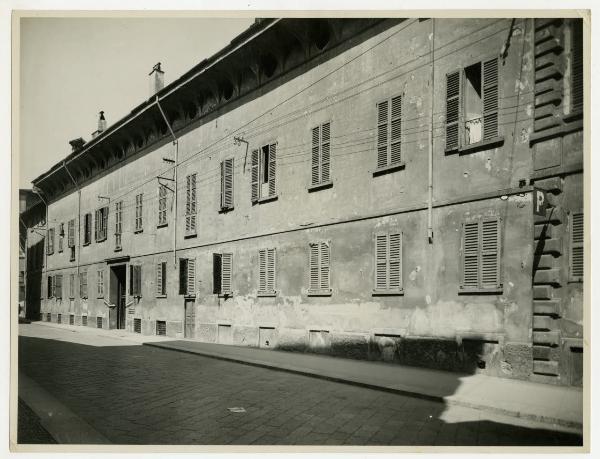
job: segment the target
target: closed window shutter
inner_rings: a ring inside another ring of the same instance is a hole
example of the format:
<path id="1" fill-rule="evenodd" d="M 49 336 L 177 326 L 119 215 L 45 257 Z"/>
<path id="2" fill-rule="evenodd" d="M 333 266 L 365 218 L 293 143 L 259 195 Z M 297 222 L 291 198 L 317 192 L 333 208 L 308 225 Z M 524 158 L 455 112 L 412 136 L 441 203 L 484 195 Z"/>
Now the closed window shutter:
<path id="1" fill-rule="evenodd" d="M 330 248 L 328 243 L 322 242 L 320 245 L 320 290 L 328 290 L 330 287 Z"/>
<path id="2" fill-rule="evenodd" d="M 324 183 L 330 181 L 330 123 L 326 123 L 322 125 L 321 142 L 321 182 Z"/>
<path id="3" fill-rule="evenodd" d="M 500 230 L 500 219 L 484 220 L 481 224 L 481 262 L 480 260 L 481 271 L 480 276 L 482 288 L 495 288 L 499 287 L 500 251 L 500 240 L 499 236 Z"/>
<path id="4" fill-rule="evenodd" d="M 164 263 L 160 262 L 156 264 L 156 295 L 161 296 L 159 295 L 163 295 L 163 264 Z"/>
<path id="5" fill-rule="evenodd" d="M 75 220 L 73 219 L 68 222 L 68 246 L 70 247 L 74 247 L 75 245 L 74 237 L 75 237 L 74 231 L 75 227 Z"/>
<path id="6" fill-rule="evenodd" d="M 273 293 L 276 288 L 276 256 L 275 249 L 267 249 L 267 256 L 266 265 L 267 269 L 266 284 L 266 288 L 268 292 Z"/>
<path id="7" fill-rule="evenodd" d="M 98 271 L 98 276 L 97 291 L 98 297 L 103 297 L 104 293 L 104 272 L 101 270 Z"/>
<path id="8" fill-rule="evenodd" d="M 276 193 L 276 144 L 270 144 L 269 147 L 269 161 L 268 168 L 269 196 L 274 196 Z"/>
<path id="9" fill-rule="evenodd" d="M 56 275 L 56 284 L 55 297 L 61 299 L 62 299 L 62 275 Z"/>
<path id="10" fill-rule="evenodd" d="M 571 280 L 578 281 L 582 281 L 584 274 L 584 217 L 583 213 L 580 212 L 576 213 L 572 213 L 570 221 L 571 225 L 570 232 L 570 266 L 571 270 L 570 275 Z"/>
<path id="11" fill-rule="evenodd" d="M 390 141 L 390 159 L 389 164 L 397 164 L 401 162 L 401 140 L 402 108 L 402 96 L 397 96 L 391 99 L 391 118 Z"/>
<path id="12" fill-rule="evenodd" d="M 389 105 L 388 101 L 384 101 L 377 104 L 377 168 L 382 168 L 388 165 L 388 143 L 389 139 L 388 126 Z"/>
<path id="13" fill-rule="evenodd" d="M 70 274 L 69 291 L 69 296 L 70 298 L 74 298 L 75 296 L 75 274 Z"/>
<path id="14" fill-rule="evenodd" d="M 187 295 L 195 295 L 195 259 L 188 259 L 187 266 Z"/>
<path id="15" fill-rule="evenodd" d="M 221 257 L 221 289 L 223 294 L 231 294 L 232 290 L 232 253 L 223 253 Z"/>
<path id="16" fill-rule="evenodd" d="M 581 19 L 575 19 L 572 21 L 571 52 L 571 113 L 577 112 L 583 110 L 584 93 L 583 88 L 583 23 Z"/>
<path id="17" fill-rule="evenodd" d="M 160 186 L 159 184 L 159 225 L 163 225 L 166 224 L 166 195 L 167 193 L 166 186 L 161 184 Z"/>
<path id="18" fill-rule="evenodd" d="M 311 181 L 312 185 L 320 184 L 320 175 L 321 177 L 320 168 L 320 127 L 318 126 L 312 129 L 312 140 L 311 163 Z"/>
<path id="19" fill-rule="evenodd" d="M 496 58 L 483 62 L 482 66 L 483 84 L 483 140 L 488 140 L 498 136 L 498 59 Z"/>
<path id="20" fill-rule="evenodd" d="M 196 211 L 197 213 L 196 204 L 196 175 L 195 173 L 191 175 L 191 194 L 190 192 L 191 201 L 190 206 L 191 220 L 190 224 L 191 230 L 195 232 L 196 228 Z"/>
<path id="21" fill-rule="evenodd" d="M 319 243 L 311 243 L 309 247 L 309 290 L 313 291 L 317 291 L 319 288 Z"/>
<path id="22" fill-rule="evenodd" d="M 186 232 L 191 234 L 195 233 L 196 229 L 196 174 L 191 174 L 186 177 Z"/>
<path id="23" fill-rule="evenodd" d="M 234 181 L 233 183 L 234 160 L 233 158 L 224 160 L 221 164 L 221 209 L 229 209 L 233 208 L 233 189 Z"/>
<path id="24" fill-rule="evenodd" d="M 100 214 L 99 210 L 96 210 L 95 213 L 95 217 L 94 224 L 95 222 L 94 229 L 94 237 L 95 241 L 98 241 L 100 237 L 99 232 L 100 218 Z"/>
<path id="25" fill-rule="evenodd" d="M 446 150 L 453 150 L 458 148 L 459 144 L 459 122 L 460 110 L 459 106 L 460 94 L 460 72 L 458 71 L 446 75 Z"/>
<path id="26" fill-rule="evenodd" d="M 375 290 L 385 290 L 388 288 L 387 275 L 387 252 L 388 246 L 387 242 L 388 238 L 387 234 L 377 234 L 375 238 L 375 260 L 376 264 L 375 271 Z"/>
<path id="27" fill-rule="evenodd" d="M 108 221 L 109 208 L 105 206 L 102 210 L 102 240 L 103 240 L 107 239 Z"/>
<path id="28" fill-rule="evenodd" d="M 389 249 L 388 256 L 389 264 L 388 287 L 391 290 L 400 290 L 402 287 L 402 234 L 400 233 L 389 234 Z"/>
<path id="29" fill-rule="evenodd" d="M 479 285 L 479 222 L 463 223 L 463 267 L 462 274 L 463 280 L 462 284 L 464 289 L 476 289 Z"/>
<path id="30" fill-rule="evenodd" d="M 267 257 L 266 250 L 259 250 L 259 292 L 266 292 L 267 288 Z"/>
<path id="31" fill-rule="evenodd" d="M 251 202 L 256 202 L 259 198 L 259 150 L 253 150 L 251 156 Z"/>

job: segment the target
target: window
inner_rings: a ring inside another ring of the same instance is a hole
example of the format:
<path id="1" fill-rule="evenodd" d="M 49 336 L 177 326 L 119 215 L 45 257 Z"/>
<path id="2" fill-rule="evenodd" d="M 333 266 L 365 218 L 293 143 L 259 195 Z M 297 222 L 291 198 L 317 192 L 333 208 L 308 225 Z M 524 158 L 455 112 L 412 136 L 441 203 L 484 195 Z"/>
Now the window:
<path id="1" fill-rule="evenodd" d="M 196 235 L 196 173 L 186 176 L 186 192 L 185 225 L 185 236 L 191 236 Z"/>
<path id="2" fill-rule="evenodd" d="M 570 281 L 583 282 L 584 270 L 584 218 L 582 212 L 571 212 L 569 221 L 570 241 Z"/>
<path id="3" fill-rule="evenodd" d="M 573 19 L 571 22 L 571 85 L 570 89 L 571 93 L 571 114 L 583 111 L 584 90 L 583 92 L 583 19 Z"/>
<path id="4" fill-rule="evenodd" d="M 87 245 L 91 243 L 91 235 L 92 219 L 92 215 L 91 213 L 87 213 L 84 217 L 84 245 Z"/>
<path id="5" fill-rule="evenodd" d="M 330 246 L 328 242 L 314 242 L 309 244 L 309 284 L 308 295 L 326 295 L 331 294 L 330 279 Z"/>
<path id="6" fill-rule="evenodd" d="M 498 65 L 497 58 L 483 61 L 446 75 L 446 151 L 459 150 L 464 147 L 482 142 L 495 140 L 499 136 L 498 127 Z"/>
<path id="7" fill-rule="evenodd" d="M 138 297 L 138 298 L 142 297 L 141 284 L 141 276 L 142 278 L 141 269 L 141 265 L 130 265 L 130 292 L 133 297 Z"/>
<path id="8" fill-rule="evenodd" d="M 167 226 L 167 187 L 163 184 L 159 184 L 158 211 L 158 226 Z"/>
<path id="9" fill-rule="evenodd" d="M 267 296 L 274 295 L 276 292 L 276 252 L 274 248 L 266 249 L 259 250 L 259 282 L 258 295 Z"/>
<path id="10" fill-rule="evenodd" d="M 70 282 L 69 283 L 69 297 L 70 299 L 74 299 L 75 297 L 75 274 L 73 273 L 71 273 L 69 277 Z"/>
<path id="11" fill-rule="evenodd" d="M 141 232 L 143 229 L 143 194 L 141 193 L 136 195 L 135 212 L 135 232 Z"/>
<path id="12" fill-rule="evenodd" d="M 47 255 L 52 255 L 54 252 L 54 240 L 55 230 L 54 228 L 50 228 L 47 232 Z"/>
<path id="13" fill-rule="evenodd" d="M 234 205 L 234 158 L 230 158 L 221 162 L 221 210 L 229 210 L 233 209 Z"/>
<path id="14" fill-rule="evenodd" d="M 400 95 L 381 102 L 377 104 L 377 169 L 380 170 L 402 165 L 401 146 L 402 120 L 402 97 Z"/>
<path id="15" fill-rule="evenodd" d="M 195 295 L 195 260 L 190 258 L 181 258 L 179 264 L 180 268 L 179 273 L 179 294 L 190 296 Z"/>
<path id="16" fill-rule="evenodd" d="M 462 278 L 461 291 L 498 291 L 502 286 L 500 280 L 500 218 L 491 218 L 476 221 L 466 222 L 462 224 Z"/>
<path id="17" fill-rule="evenodd" d="M 68 223 L 68 239 L 67 244 L 70 250 L 70 261 L 74 261 L 75 259 L 75 219 L 71 219 Z"/>
<path id="18" fill-rule="evenodd" d="M 401 293 L 403 288 L 402 279 L 402 233 L 398 232 L 388 234 L 384 233 L 377 233 L 375 236 L 375 284 L 374 293 L 386 294 L 387 293 Z"/>
<path id="19" fill-rule="evenodd" d="M 58 274 L 54 276 L 54 286 L 53 284 L 54 289 L 53 296 L 58 299 L 62 299 L 63 295 L 62 278 L 62 274 Z"/>
<path id="20" fill-rule="evenodd" d="M 311 171 L 311 185 L 314 186 L 323 185 L 330 182 L 330 123 L 328 122 L 312 129 Z"/>
<path id="21" fill-rule="evenodd" d="M 123 201 L 115 202 L 115 250 L 120 250 L 122 247 L 122 207 Z"/>
<path id="22" fill-rule="evenodd" d="M 167 295 L 166 291 L 166 287 L 167 273 L 166 271 L 167 263 L 163 261 L 164 262 L 158 262 L 156 268 L 156 297 L 164 297 Z"/>
<path id="23" fill-rule="evenodd" d="M 259 150 L 253 150 L 251 159 L 252 163 L 251 176 L 251 199 L 252 203 L 256 203 L 262 200 L 267 200 L 276 197 L 276 143 L 264 146 Z"/>
<path id="24" fill-rule="evenodd" d="M 79 277 L 80 275 L 80 298 L 84 299 L 88 298 L 87 283 L 87 271 L 81 271 Z"/>
<path id="25" fill-rule="evenodd" d="M 107 234 L 108 206 L 107 208 L 106 206 L 96 210 L 95 221 L 95 238 L 96 242 L 101 242 L 107 239 Z"/>
<path id="26" fill-rule="evenodd" d="M 221 295 L 232 295 L 232 253 L 223 253 L 219 254 L 213 254 L 213 293 Z"/>
<path id="27" fill-rule="evenodd" d="M 53 297 L 54 295 L 54 279 L 52 275 L 48 275 L 47 278 L 47 298 L 49 299 Z"/>
<path id="28" fill-rule="evenodd" d="M 104 270 L 101 269 L 97 271 L 97 298 L 103 298 L 104 296 Z"/>
<path id="29" fill-rule="evenodd" d="M 64 223 L 60 223 L 59 228 L 58 248 L 58 252 L 61 253 L 63 252 L 64 231 Z"/>

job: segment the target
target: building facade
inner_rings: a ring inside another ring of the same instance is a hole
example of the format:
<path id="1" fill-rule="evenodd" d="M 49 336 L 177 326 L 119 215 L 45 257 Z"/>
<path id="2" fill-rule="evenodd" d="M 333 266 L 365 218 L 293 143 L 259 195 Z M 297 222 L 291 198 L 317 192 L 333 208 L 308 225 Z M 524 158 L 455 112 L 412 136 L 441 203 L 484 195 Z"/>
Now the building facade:
<path id="1" fill-rule="evenodd" d="M 583 43 L 580 19 L 284 19 L 258 20 L 228 46 L 164 88 L 159 63 L 150 75 L 151 96 L 124 118 L 107 127 L 103 112 L 91 141 L 72 140 L 72 153 L 33 182 L 47 200 L 46 265 L 40 277 L 41 320 L 238 345 L 314 352 L 570 385 L 581 385 L 583 335 Z"/>

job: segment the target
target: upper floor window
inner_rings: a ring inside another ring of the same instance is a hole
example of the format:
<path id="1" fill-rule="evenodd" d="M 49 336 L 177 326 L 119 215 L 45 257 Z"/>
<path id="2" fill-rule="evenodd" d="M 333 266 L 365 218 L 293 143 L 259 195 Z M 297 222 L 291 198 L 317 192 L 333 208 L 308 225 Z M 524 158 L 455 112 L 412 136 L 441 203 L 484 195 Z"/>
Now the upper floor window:
<path id="1" fill-rule="evenodd" d="M 85 271 L 80 272 L 80 298 L 84 299 L 88 298 L 87 281 L 87 271 L 83 270 Z"/>
<path id="2" fill-rule="evenodd" d="M 122 207 L 123 201 L 119 201 L 115 203 L 115 250 L 120 250 L 122 242 Z"/>
<path id="3" fill-rule="evenodd" d="M 135 210 L 135 232 L 139 232 L 143 230 L 143 194 L 141 193 L 136 195 Z"/>
<path id="4" fill-rule="evenodd" d="M 311 168 L 311 185 L 313 187 L 330 183 L 330 121 L 319 126 L 314 127 L 312 130 Z"/>
<path id="5" fill-rule="evenodd" d="M 158 226 L 167 226 L 167 189 L 166 185 L 160 183 L 159 187 L 158 206 Z"/>
<path id="6" fill-rule="evenodd" d="M 107 234 L 108 212 L 108 207 L 106 206 L 96 210 L 95 218 L 95 238 L 96 242 L 101 242 L 107 239 Z"/>
<path id="7" fill-rule="evenodd" d="M 221 201 L 220 206 L 221 210 L 231 210 L 234 206 L 234 158 L 229 158 L 221 162 Z"/>
<path id="8" fill-rule="evenodd" d="M 375 236 L 375 284 L 374 293 L 386 294 L 387 293 L 402 293 L 402 233 L 398 232 L 391 233 L 377 233 Z"/>
<path id="9" fill-rule="evenodd" d="M 501 260 L 500 241 L 501 221 L 497 216 L 463 223 L 462 228 L 461 254 L 462 268 L 462 274 L 461 291 L 466 292 L 494 291 L 499 290 L 502 286 L 500 278 L 501 268 L 500 264 Z"/>
<path id="10" fill-rule="evenodd" d="M 251 178 L 251 202 L 255 203 L 276 198 L 276 143 L 272 143 L 261 147 L 260 149 L 252 151 Z"/>
<path id="11" fill-rule="evenodd" d="M 70 299 L 74 299 L 75 297 L 75 288 L 76 277 L 74 273 L 71 273 L 69 276 L 69 297 Z"/>
<path id="12" fill-rule="evenodd" d="M 157 263 L 156 268 L 156 297 L 165 297 L 167 294 L 166 286 L 167 284 L 167 263 L 163 261 Z"/>
<path id="13" fill-rule="evenodd" d="M 75 259 L 75 219 L 72 219 L 68 221 L 68 239 L 67 244 L 70 250 L 70 261 L 74 261 Z"/>
<path id="14" fill-rule="evenodd" d="M 91 235 L 92 219 L 92 215 L 91 213 L 87 213 L 84 217 L 84 245 L 87 245 L 91 243 Z"/>
<path id="15" fill-rule="evenodd" d="M 270 296 L 275 295 L 276 291 L 276 251 L 273 247 L 269 249 L 263 249 L 259 250 L 259 281 L 258 296 Z"/>
<path id="16" fill-rule="evenodd" d="M 459 150 L 468 146 L 495 139 L 499 136 L 498 125 L 498 59 L 494 58 L 474 64 L 446 75 L 446 142 L 445 151 Z"/>
<path id="17" fill-rule="evenodd" d="M 232 253 L 215 253 L 213 256 L 213 293 L 221 295 L 232 295 L 232 268 L 233 257 Z"/>
<path id="18" fill-rule="evenodd" d="M 194 173 L 186 176 L 186 197 L 185 220 L 185 236 L 196 236 L 196 214 L 197 210 L 196 199 L 196 173 Z"/>
<path id="19" fill-rule="evenodd" d="M 63 277 L 62 274 L 58 274 L 54 276 L 54 291 L 53 293 L 55 298 L 60 299 L 62 299 L 63 295 L 63 286 L 62 281 Z"/>
<path id="20" fill-rule="evenodd" d="M 322 241 L 324 242 L 314 242 L 309 244 L 309 282 L 308 295 L 331 295 L 330 276 L 330 243 Z"/>
<path id="21" fill-rule="evenodd" d="M 179 293 L 186 296 L 191 296 L 195 295 L 195 259 L 191 258 L 181 258 L 179 265 Z"/>
<path id="22" fill-rule="evenodd" d="M 58 252 L 63 252 L 63 244 L 65 232 L 64 231 L 64 223 L 60 223 L 59 228 L 58 248 Z"/>
<path id="23" fill-rule="evenodd" d="M 47 255 L 52 255 L 54 252 L 54 245 L 55 229 L 53 228 L 49 228 L 47 232 Z"/>
<path id="24" fill-rule="evenodd" d="M 402 96 L 398 95 L 389 99 L 382 101 L 377 104 L 377 167 L 376 171 L 394 169 L 403 165 L 401 150 L 402 118 Z"/>

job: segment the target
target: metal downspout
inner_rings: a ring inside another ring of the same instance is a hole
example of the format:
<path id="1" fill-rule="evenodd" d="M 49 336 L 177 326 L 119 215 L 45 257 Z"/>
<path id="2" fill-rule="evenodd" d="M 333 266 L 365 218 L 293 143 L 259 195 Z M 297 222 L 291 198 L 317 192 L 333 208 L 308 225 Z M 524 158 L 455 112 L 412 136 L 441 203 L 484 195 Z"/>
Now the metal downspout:
<path id="1" fill-rule="evenodd" d="M 433 132 L 434 126 L 434 100 L 435 94 L 434 89 L 435 85 L 434 83 L 435 71 L 434 73 L 435 61 L 434 53 L 435 47 L 435 18 L 432 18 L 431 54 L 431 126 L 429 132 L 430 141 L 428 159 L 428 218 L 427 235 L 429 243 L 433 243 L 432 211 L 433 202 L 433 160 L 434 138 Z"/>

